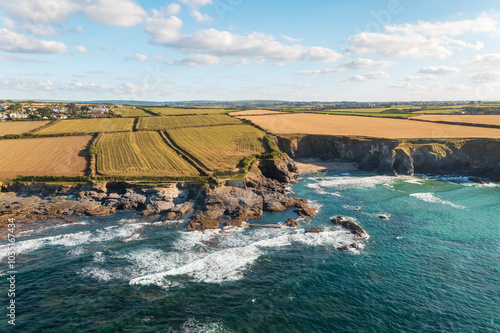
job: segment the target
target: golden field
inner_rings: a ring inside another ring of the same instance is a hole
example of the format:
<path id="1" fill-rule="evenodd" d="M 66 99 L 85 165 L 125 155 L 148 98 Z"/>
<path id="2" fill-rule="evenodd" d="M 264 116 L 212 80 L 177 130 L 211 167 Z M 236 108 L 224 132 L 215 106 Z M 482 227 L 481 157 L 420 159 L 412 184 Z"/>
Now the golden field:
<path id="1" fill-rule="evenodd" d="M 141 109 L 125 108 L 115 108 L 117 109 L 112 109 L 112 112 L 123 117 L 143 117 L 152 116 Z"/>
<path id="2" fill-rule="evenodd" d="M 282 114 L 284 113 L 279 111 L 263 110 L 244 110 L 246 111 L 241 111 L 231 112 L 229 113 L 233 116 L 240 116 L 259 115 L 267 115 L 278 114 Z"/>
<path id="3" fill-rule="evenodd" d="M 430 121 L 437 122 L 446 122 L 461 123 L 472 124 L 489 125 L 500 126 L 500 115 L 424 115 L 415 117 L 413 119 Z"/>
<path id="4" fill-rule="evenodd" d="M 146 176 L 155 177 L 175 177 L 198 176 L 199 174 L 195 168 L 188 163 L 164 142 L 159 133 L 155 132 L 147 132 L 143 132 L 111 133 L 102 135 L 98 140 L 97 145 L 97 172 L 102 175 L 107 176 L 117 176 L 140 177 Z"/>
<path id="5" fill-rule="evenodd" d="M 80 119 L 64 120 L 58 121 L 34 133 L 42 135 L 51 134 L 85 133 L 112 132 L 131 131 L 133 126 L 134 120 L 133 118 L 103 118 L 101 119 Z"/>
<path id="6" fill-rule="evenodd" d="M 228 126 L 187 128 L 168 130 L 167 132 L 170 138 L 179 146 L 184 150 L 197 159 L 210 170 L 224 171 L 235 169 L 241 160 L 248 156 L 258 153 L 265 153 L 265 149 L 262 142 L 265 133 L 249 125 L 230 125 Z"/>
<path id="7" fill-rule="evenodd" d="M 10 121 L 6 122 L 0 122 L 0 136 L 12 134 L 22 134 L 34 130 L 51 122 L 49 121 Z"/>
<path id="8" fill-rule="evenodd" d="M 140 130 L 162 130 L 186 127 L 215 126 L 216 125 L 243 124 L 241 120 L 233 118 L 227 115 L 191 115 L 189 116 L 179 116 L 157 117 L 145 117 L 139 119 L 138 128 Z"/>
<path id="9" fill-rule="evenodd" d="M 240 117 L 249 120 L 255 124 L 272 132 L 278 134 L 313 134 L 347 136 L 354 136 L 396 139 L 435 138 L 500 138 L 500 129 L 495 129 L 465 126 L 452 125 L 433 123 L 421 122 L 404 119 L 374 118 L 354 116 L 317 114 L 296 113 L 294 114 L 288 114 L 264 116 L 252 116 Z"/>
<path id="10" fill-rule="evenodd" d="M 159 115 L 169 116 L 174 115 L 191 115 L 212 114 L 219 114 L 224 113 L 225 109 L 207 108 L 201 109 L 191 108 L 180 108 L 160 107 L 153 107 L 149 108 L 144 108 L 151 112 L 155 113 Z"/>
<path id="11" fill-rule="evenodd" d="M 0 178 L 7 179 L 12 179 L 19 175 L 30 176 L 84 176 L 87 165 L 87 155 L 86 148 L 92 136 L 75 136 L 73 137 L 61 137 L 30 139 L 0 140 L 0 149 L 1 153 L 0 164 Z"/>

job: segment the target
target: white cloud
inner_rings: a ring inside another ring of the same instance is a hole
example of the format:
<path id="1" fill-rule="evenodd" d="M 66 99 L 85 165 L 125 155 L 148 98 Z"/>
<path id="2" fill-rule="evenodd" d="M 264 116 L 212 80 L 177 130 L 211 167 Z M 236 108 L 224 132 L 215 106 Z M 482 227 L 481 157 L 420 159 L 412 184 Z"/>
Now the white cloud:
<path id="1" fill-rule="evenodd" d="M 0 29 L 0 50 L 9 52 L 32 53 L 69 53 L 67 46 L 61 42 L 41 40 L 30 38 L 22 34 L 4 29 Z"/>
<path id="2" fill-rule="evenodd" d="M 90 2 L 82 6 L 82 10 L 88 19 L 101 24 L 127 27 L 131 27 L 143 22 L 147 15 L 143 8 L 137 4 L 129 0 L 91 0 Z"/>
<path id="3" fill-rule="evenodd" d="M 436 37 L 445 35 L 450 36 L 457 36 L 469 33 L 476 33 L 495 32 L 498 28 L 498 22 L 493 18 L 487 14 L 482 14 L 481 16 L 473 20 L 464 20 L 452 22 L 444 22 L 432 23 L 423 21 L 419 21 L 418 24 L 391 25 L 386 27 L 386 31 L 391 32 L 401 32 L 405 34 L 419 33 L 425 36 L 432 36 Z"/>
<path id="4" fill-rule="evenodd" d="M 333 73 L 341 72 L 345 71 L 344 70 L 340 68 L 333 69 L 325 68 L 327 69 L 317 70 L 304 70 L 295 72 L 294 74 L 299 75 L 310 76 L 329 75 Z"/>
<path id="5" fill-rule="evenodd" d="M 30 22 L 37 24 L 52 23 L 60 23 L 66 21 L 70 14 L 74 13 L 79 10 L 79 5 L 73 0 L 56 0 L 52 1 L 42 0 L 0 0 L 0 8 L 15 18 Z"/>
<path id="6" fill-rule="evenodd" d="M 344 57 L 342 55 L 333 50 L 321 47 L 307 47 L 299 45 L 295 45 L 289 46 L 275 41 L 273 36 L 255 32 L 246 36 L 234 34 L 227 31 L 221 31 L 214 29 L 200 30 L 191 35 L 182 35 L 180 31 L 182 27 L 182 21 L 178 18 L 173 16 L 168 19 L 149 19 L 145 26 L 146 31 L 152 35 L 152 43 L 180 50 L 186 53 L 193 53 L 208 54 L 222 57 L 226 56 L 237 57 L 259 58 L 271 61 L 275 63 L 297 60 L 306 60 L 324 62 L 334 62 Z"/>
<path id="7" fill-rule="evenodd" d="M 17 79 L 5 78 L 0 81 L 0 87 L 7 89 L 15 90 L 20 91 L 53 91 L 59 88 L 60 84 L 49 80 L 47 81 L 39 80 L 21 79 Z"/>
<path id="8" fill-rule="evenodd" d="M 192 8 L 198 8 L 198 7 L 212 4 L 214 2 L 211 0 L 180 0 L 180 2 Z"/>
<path id="9" fill-rule="evenodd" d="M 75 45 L 75 49 L 80 53 L 85 54 L 91 54 L 94 52 L 90 50 L 89 50 L 83 46 L 81 45 L 77 45 L 76 47 Z"/>
<path id="10" fill-rule="evenodd" d="M 192 57 L 186 57 L 188 58 L 172 61 L 171 61 L 166 62 L 170 65 L 182 65 L 192 67 L 200 67 L 214 65 L 220 63 L 220 58 L 216 56 L 210 55 L 204 55 L 200 54 Z"/>
<path id="11" fill-rule="evenodd" d="M 133 57 L 133 59 L 139 62 L 143 62 L 147 60 L 149 58 L 146 55 L 142 54 L 135 54 Z"/>
<path id="12" fill-rule="evenodd" d="M 45 36 L 53 36 L 58 34 L 57 30 L 53 27 L 52 26 L 34 25 L 24 25 L 24 31 L 29 34 L 42 37 Z"/>
<path id="13" fill-rule="evenodd" d="M 161 8 L 160 10 L 152 9 L 153 17 L 156 18 L 172 15 L 177 15 L 181 10 L 181 6 L 177 3 L 173 3 Z"/>
<path id="14" fill-rule="evenodd" d="M 495 82 L 500 81 L 500 53 L 495 53 L 493 54 L 489 54 L 474 56 L 469 60 L 463 63 L 473 70 L 472 78 L 476 81 L 482 83 L 491 82 Z"/>
<path id="15" fill-rule="evenodd" d="M 377 72 L 372 72 L 361 75 L 356 75 L 350 78 L 349 79 L 349 80 L 354 81 L 364 81 L 377 80 L 387 78 L 390 76 L 386 72 L 380 71 L 375 71 Z"/>
<path id="16" fill-rule="evenodd" d="M 36 59 L 32 58 L 28 58 L 16 55 L 10 54 L 0 54 L 0 60 L 10 61 L 25 62 L 42 63 L 43 61 Z"/>
<path id="17" fill-rule="evenodd" d="M 48 23 L 56 24 L 66 21 L 71 14 L 83 13 L 90 20 L 101 24 L 121 26 L 129 27 L 134 26 L 144 21 L 146 13 L 141 6 L 130 0 L 55 0 L 51 1 L 43 0 L 0 0 L 0 8 L 15 18 L 38 25 Z"/>
<path id="18" fill-rule="evenodd" d="M 166 44 L 171 43 L 179 39 L 181 35 L 180 31 L 183 25 L 182 20 L 175 16 L 171 16 L 170 18 L 150 18 L 146 21 L 145 26 L 145 30 L 150 34 L 152 38 L 151 42 L 154 44 Z"/>
<path id="19" fill-rule="evenodd" d="M 460 72 L 460 69 L 456 67 L 440 66 L 431 66 L 429 67 L 424 67 L 419 70 L 418 73 L 424 74 L 437 75 L 443 75 L 452 73 L 456 73 Z"/>
<path id="20" fill-rule="evenodd" d="M 357 58 L 357 59 L 347 62 L 339 66 L 339 67 L 343 68 L 356 69 L 360 69 L 381 68 L 388 68 L 393 66 L 397 64 L 396 63 L 391 61 L 383 61 L 385 60 L 378 61 L 370 60 L 372 59 Z"/>
<path id="21" fill-rule="evenodd" d="M 100 50 L 103 51 L 113 51 L 115 50 L 114 47 L 110 46 L 103 46 L 105 47 L 100 47 Z"/>
<path id="22" fill-rule="evenodd" d="M 484 47 L 484 43 L 477 41 L 473 43 L 449 37 L 473 33 L 499 32 L 498 22 L 492 17 L 484 14 L 474 20 L 466 20 L 451 22 L 443 22 L 433 23 L 421 21 L 415 25 L 410 24 L 400 25 L 391 25 L 383 27 L 387 33 L 372 33 L 364 32 L 348 37 L 346 41 L 351 45 L 347 49 L 348 53 L 357 54 L 374 53 L 389 57 L 395 57 L 414 58 L 421 59 L 434 57 L 439 58 L 446 58 L 452 55 L 455 49 L 462 49 L 466 48 L 478 51 Z"/>
<path id="23" fill-rule="evenodd" d="M 388 83 L 388 86 L 394 88 L 398 89 L 402 89 L 406 91 L 424 91 L 428 89 L 424 86 L 420 85 L 413 85 L 412 83 L 403 81 L 404 82 L 396 83 Z"/>
<path id="24" fill-rule="evenodd" d="M 368 33 L 364 32 L 357 35 L 351 36 L 346 41 L 352 45 L 346 50 L 350 53 L 355 54 L 376 53 L 386 57 L 397 57 L 422 59 L 431 57 L 444 58 L 451 56 L 453 53 L 450 49 L 444 46 L 442 40 L 437 38 L 427 38 L 418 34 L 404 35 L 396 34 L 392 35 L 379 33 Z"/>
<path id="25" fill-rule="evenodd" d="M 469 91 L 470 89 L 471 88 L 463 84 L 455 84 L 453 85 L 448 87 L 448 90 L 457 91 Z"/>
<path id="26" fill-rule="evenodd" d="M 409 81 L 415 80 L 419 80 L 422 78 L 419 76 L 415 76 L 409 75 L 411 76 L 407 76 L 405 79 Z"/>
<path id="27" fill-rule="evenodd" d="M 303 40 L 303 39 L 298 38 L 294 38 L 283 34 L 281 34 L 281 37 L 287 41 L 293 43 L 299 42 Z"/>
<path id="28" fill-rule="evenodd" d="M 197 22 L 201 23 L 205 23 L 210 22 L 213 20 L 211 16 L 205 14 L 201 14 L 198 10 L 192 10 L 191 12 L 191 16 L 194 17 Z"/>

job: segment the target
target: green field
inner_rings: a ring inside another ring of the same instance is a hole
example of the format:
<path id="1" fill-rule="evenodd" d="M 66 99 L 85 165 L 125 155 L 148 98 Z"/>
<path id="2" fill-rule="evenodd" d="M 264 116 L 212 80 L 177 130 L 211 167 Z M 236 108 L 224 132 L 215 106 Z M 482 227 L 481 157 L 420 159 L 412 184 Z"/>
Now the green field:
<path id="1" fill-rule="evenodd" d="M 59 134 L 82 133 L 114 132 L 132 131 L 132 127 L 134 122 L 134 118 L 105 118 L 103 119 L 78 119 L 57 121 L 47 127 L 35 132 L 34 134 L 46 135 L 49 134 Z"/>
<path id="2" fill-rule="evenodd" d="M 103 134 L 99 139 L 97 143 L 97 170 L 98 174 L 106 176 L 145 177 L 182 177 L 199 176 L 197 170 L 183 159 L 163 141 L 159 133 L 142 131 L 144 132 L 126 133 L 117 133 Z"/>
<path id="3" fill-rule="evenodd" d="M 212 114 L 220 114 L 225 112 L 225 109 L 207 108 L 179 108 L 161 107 L 159 108 L 153 107 L 151 108 L 145 108 L 145 110 L 161 115 L 167 116 L 174 115 L 191 115 Z"/>
<path id="4" fill-rule="evenodd" d="M 258 153 L 265 153 L 265 149 L 262 142 L 265 133 L 249 125 L 232 125 L 228 126 L 188 128 L 168 130 L 167 132 L 169 136 L 175 143 L 202 163 L 211 170 L 216 171 L 221 171 L 234 170 L 245 157 Z"/>
<path id="5" fill-rule="evenodd" d="M 140 130 L 164 130 L 176 128 L 210 126 L 219 125 L 242 124 L 241 120 L 225 115 L 191 115 L 187 116 L 176 116 L 154 117 L 144 117 L 139 119 L 138 128 Z"/>
<path id="6" fill-rule="evenodd" d="M 152 116 L 151 114 L 147 113 L 141 109 L 137 108 L 138 109 L 128 108 L 119 108 L 111 110 L 115 113 L 115 114 L 120 115 L 123 117 L 143 117 Z"/>

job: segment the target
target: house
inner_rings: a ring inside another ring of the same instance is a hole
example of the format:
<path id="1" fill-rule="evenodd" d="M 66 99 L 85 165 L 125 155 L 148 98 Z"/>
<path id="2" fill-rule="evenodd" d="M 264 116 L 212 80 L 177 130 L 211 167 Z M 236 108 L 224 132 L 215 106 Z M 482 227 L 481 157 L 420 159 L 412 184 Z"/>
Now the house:
<path id="1" fill-rule="evenodd" d="M 0 119 L 5 120 L 9 118 L 9 116 L 5 114 L 1 113 L 0 114 Z"/>
<path id="2" fill-rule="evenodd" d="M 68 116 L 63 114 L 55 114 L 51 115 L 53 117 L 51 118 L 58 119 L 68 119 Z"/>
<path id="3" fill-rule="evenodd" d="M 108 112 L 108 110 L 106 106 L 98 106 L 94 108 L 94 111 L 104 112 Z"/>
<path id="4" fill-rule="evenodd" d="M 9 114 L 9 117 L 12 119 L 28 119 L 29 117 L 29 115 L 25 113 L 15 112 L 13 112 Z"/>
<path id="5" fill-rule="evenodd" d="M 103 117 L 107 117 L 107 114 L 102 111 L 92 110 L 93 111 L 88 111 L 87 114 L 89 116 L 97 118 Z"/>

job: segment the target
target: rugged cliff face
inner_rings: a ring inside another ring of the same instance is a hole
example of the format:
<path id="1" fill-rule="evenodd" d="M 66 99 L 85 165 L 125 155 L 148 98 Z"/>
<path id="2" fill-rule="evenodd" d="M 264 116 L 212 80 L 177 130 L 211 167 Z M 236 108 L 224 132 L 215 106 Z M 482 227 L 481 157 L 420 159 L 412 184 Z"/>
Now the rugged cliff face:
<path id="1" fill-rule="evenodd" d="M 380 174 L 393 174 L 411 175 L 415 173 L 434 174 L 459 174 L 469 176 L 489 178 L 496 181 L 500 181 L 500 140 L 473 139 L 467 140 L 428 140 L 412 141 L 337 137 L 333 136 L 313 135 L 290 137 L 278 137 L 279 148 L 294 158 L 319 158 L 323 160 L 339 160 L 350 161 L 359 163 L 359 169 L 365 171 L 376 171 Z"/>

